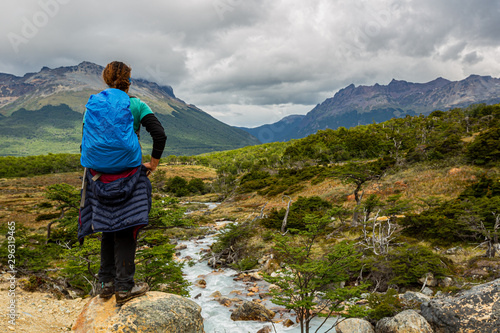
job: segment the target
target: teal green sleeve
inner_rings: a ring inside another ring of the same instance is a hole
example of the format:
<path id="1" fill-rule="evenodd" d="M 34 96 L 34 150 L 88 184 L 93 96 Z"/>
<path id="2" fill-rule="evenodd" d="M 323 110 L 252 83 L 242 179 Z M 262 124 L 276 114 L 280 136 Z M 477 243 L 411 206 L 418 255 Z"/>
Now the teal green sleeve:
<path id="1" fill-rule="evenodd" d="M 139 130 L 140 124 L 141 121 L 143 117 L 149 114 L 153 114 L 153 112 L 150 107 L 139 99 L 137 98 L 131 98 L 130 101 L 130 107 L 132 114 L 134 118 L 134 131 L 135 131 Z"/>

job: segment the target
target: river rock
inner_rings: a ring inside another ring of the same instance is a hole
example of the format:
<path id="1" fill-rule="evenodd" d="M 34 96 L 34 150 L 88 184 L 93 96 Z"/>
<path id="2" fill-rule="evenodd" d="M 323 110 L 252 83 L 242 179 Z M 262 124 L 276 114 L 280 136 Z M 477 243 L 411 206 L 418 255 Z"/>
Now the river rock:
<path id="1" fill-rule="evenodd" d="M 289 327 L 294 325 L 294 323 L 291 319 L 287 319 L 283 321 L 283 326 L 288 327 Z"/>
<path id="2" fill-rule="evenodd" d="M 421 314 L 430 324 L 436 333 L 459 333 L 472 332 L 479 333 L 486 332 L 488 333 L 499 332 L 500 322 L 500 279 L 491 282 L 476 286 L 453 297 L 446 297 L 430 300 L 432 301 L 421 305 Z"/>
<path id="3" fill-rule="evenodd" d="M 272 291 L 280 292 L 281 290 L 282 289 L 278 286 L 274 284 L 270 284 L 268 288 L 269 292 L 274 292 Z"/>
<path id="4" fill-rule="evenodd" d="M 261 281 L 263 279 L 259 272 L 253 272 L 248 274 L 252 281 Z"/>
<path id="5" fill-rule="evenodd" d="M 176 251 L 178 251 L 183 250 L 187 248 L 187 245 L 185 244 L 179 244 L 173 249 Z"/>
<path id="6" fill-rule="evenodd" d="M 108 300 L 97 297 L 92 298 L 84 307 L 77 319 L 72 329 L 75 333 L 85 333 L 92 332 L 97 333 L 114 332 L 129 333 L 150 332 L 175 333 L 179 332 L 186 333 L 204 333 L 203 320 L 201 313 L 201 307 L 194 302 L 180 296 L 161 292 L 152 291 L 143 296 L 132 299 L 120 307 L 116 303 L 114 296 Z"/>
<path id="7" fill-rule="evenodd" d="M 226 297 L 219 297 L 214 299 L 220 304 L 224 306 L 229 307 L 232 305 L 232 300 Z"/>
<path id="8" fill-rule="evenodd" d="M 266 326 L 265 326 L 261 329 L 256 332 L 258 333 L 272 333 L 272 327 L 268 325 Z"/>
<path id="9" fill-rule="evenodd" d="M 357 318 L 350 318 L 343 320 L 337 324 L 335 328 L 337 333 L 375 333 L 375 332 L 371 323 L 365 320 Z"/>
<path id="10" fill-rule="evenodd" d="M 397 316 L 383 318 L 377 322 L 376 329 L 375 331 L 378 333 L 434 333 L 431 327 L 424 317 L 423 317 L 413 310 L 406 310 L 395 315 Z"/>
<path id="11" fill-rule="evenodd" d="M 234 321 L 248 320 L 265 321 L 271 321 L 275 314 L 273 311 L 269 310 L 262 305 L 256 302 L 246 301 L 233 312 L 230 317 Z"/>
<path id="12" fill-rule="evenodd" d="M 196 281 L 194 285 L 200 288 L 206 288 L 206 280 L 202 279 L 201 279 L 197 281 Z"/>

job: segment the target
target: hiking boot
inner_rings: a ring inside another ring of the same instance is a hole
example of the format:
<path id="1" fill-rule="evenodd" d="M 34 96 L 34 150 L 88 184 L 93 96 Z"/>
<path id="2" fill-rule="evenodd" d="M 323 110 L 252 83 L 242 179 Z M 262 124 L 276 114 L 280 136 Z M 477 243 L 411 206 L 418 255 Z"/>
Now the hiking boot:
<path id="1" fill-rule="evenodd" d="M 126 291 L 119 291 L 115 293 L 116 299 L 116 303 L 120 305 L 124 304 L 125 303 L 131 299 L 137 297 L 144 295 L 149 289 L 149 287 L 147 283 L 138 283 L 133 286 L 130 290 Z"/>
<path id="2" fill-rule="evenodd" d="M 112 297 L 115 292 L 115 289 L 114 282 L 110 281 L 112 282 L 106 282 L 108 283 L 101 282 L 101 287 L 99 293 L 99 297 L 104 299 L 108 299 Z"/>

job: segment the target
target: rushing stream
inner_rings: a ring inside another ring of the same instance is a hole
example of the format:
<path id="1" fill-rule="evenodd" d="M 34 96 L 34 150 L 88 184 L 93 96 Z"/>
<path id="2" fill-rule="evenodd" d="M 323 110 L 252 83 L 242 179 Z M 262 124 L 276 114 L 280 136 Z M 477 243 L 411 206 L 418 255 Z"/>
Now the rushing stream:
<path id="1" fill-rule="evenodd" d="M 180 258 L 188 258 L 196 263 L 190 267 L 187 263 L 184 267 L 183 271 L 187 280 L 192 283 L 190 290 L 190 298 L 201 306 L 204 320 L 204 329 L 206 333 L 254 333 L 266 326 L 270 326 L 271 323 L 252 321 L 234 321 L 230 319 L 230 308 L 224 306 L 215 300 L 212 294 L 218 291 L 223 296 L 230 298 L 239 298 L 246 301 L 250 301 L 258 296 L 247 296 L 247 285 L 241 280 L 235 282 L 234 278 L 238 274 L 235 270 L 227 268 L 216 270 L 207 265 L 207 260 L 200 261 L 203 255 L 203 250 L 207 250 L 215 240 L 216 233 L 202 239 L 185 241 L 179 241 L 178 245 L 185 245 L 188 247 L 179 251 L 181 252 Z M 285 328 L 282 323 L 276 323 L 272 332 L 282 332 L 293 333 L 300 332 L 300 326 L 297 324 L 291 327 Z M 323 319 L 315 318 L 311 326 L 311 332 L 314 332 Z M 326 332 L 331 326 L 335 319 L 329 319 L 325 325 L 320 330 L 321 333 Z M 268 283 L 264 281 L 258 281 L 257 283 L 260 290 L 267 290 Z M 196 281 L 203 279 L 206 281 L 206 288 L 202 288 L 195 285 Z M 264 301 L 261 303 L 269 309 L 275 308 L 277 306 L 269 301 Z M 295 316 L 291 316 L 287 314 L 281 318 L 278 313 L 274 319 L 285 319 L 289 318 L 295 322 Z M 217 206 L 214 204 L 207 204 L 209 210 Z M 334 328 L 328 332 L 335 332 Z"/>

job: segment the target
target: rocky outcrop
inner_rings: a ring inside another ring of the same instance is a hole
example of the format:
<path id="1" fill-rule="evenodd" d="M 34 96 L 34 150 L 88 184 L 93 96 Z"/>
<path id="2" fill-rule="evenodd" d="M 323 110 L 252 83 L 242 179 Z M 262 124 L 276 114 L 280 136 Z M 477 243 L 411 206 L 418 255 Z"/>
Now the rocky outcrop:
<path id="1" fill-rule="evenodd" d="M 500 332 L 500 278 L 494 281 L 474 287 L 469 290 L 462 292 L 455 297 L 445 297 L 437 299 L 433 299 L 431 302 L 422 304 L 421 309 L 421 314 L 430 324 L 436 333 L 460 333 L 471 332 L 480 333 L 484 332 L 491 333 L 496 333 Z"/>
<path id="2" fill-rule="evenodd" d="M 433 333 L 432 329 L 428 322 L 420 315 L 416 311 L 412 310 L 406 310 L 393 317 L 389 317 L 383 318 L 379 321 L 377 323 L 375 331 L 377 333 Z"/>
<path id="3" fill-rule="evenodd" d="M 431 298 L 428 296 L 422 293 L 410 291 L 408 291 L 404 294 L 399 295 L 399 298 L 406 304 L 411 306 L 412 305 L 416 305 L 419 303 L 423 303 L 430 302 Z"/>
<path id="4" fill-rule="evenodd" d="M 274 311 L 269 310 L 262 305 L 256 302 L 247 301 L 237 308 L 231 315 L 231 319 L 234 321 L 248 320 L 263 321 L 271 321 L 275 315 Z"/>
<path id="5" fill-rule="evenodd" d="M 116 304 L 114 296 L 107 301 L 97 297 L 92 298 L 85 306 L 76 321 L 72 329 L 75 333 L 86 333 L 90 332 L 97 333 L 111 332 L 124 333 L 146 332 L 179 333 L 204 333 L 203 320 L 201 313 L 201 307 L 194 302 L 177 295 L 170 294 L 152 291 L 141 297 L 136 298 L 129 301 L 120 307 Z"/>
<path id="6" fill-rule="evenodd" d="M 351 318 L 343 320 L 341 322 L 337 324 L 335 328 L 337 333 L 375 333 L 373 327 L 368 321 L 356 318 Z"/>

